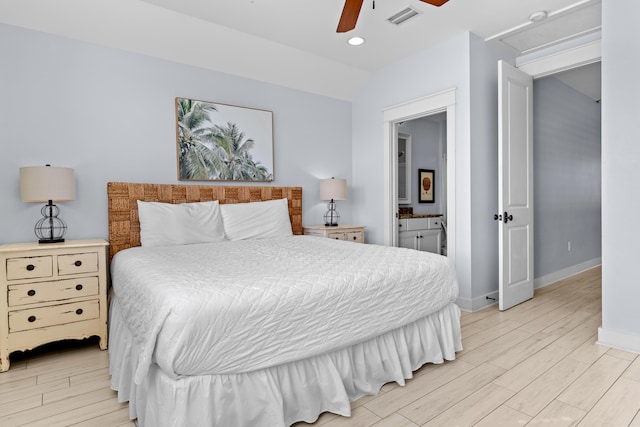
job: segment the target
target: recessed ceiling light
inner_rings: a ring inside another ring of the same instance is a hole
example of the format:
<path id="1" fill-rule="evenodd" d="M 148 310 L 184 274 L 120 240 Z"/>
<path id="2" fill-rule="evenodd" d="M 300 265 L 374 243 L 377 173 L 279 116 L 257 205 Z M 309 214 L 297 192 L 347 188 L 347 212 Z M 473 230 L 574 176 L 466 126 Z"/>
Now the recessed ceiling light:
<path id="1" fill-rule="evenodd" d="M 533 13 L 529 16 L 529 20 L 532 22 L 538 22 L 543 20 L 547 18 L 548 14 L 546 11 L 538 11 Z"/>
<path id="2" fill-rule="evenodd" d="M 365 39 L 356 35 L 348 40 L 348 43 L 353 46 L 357 46 L 362 45 L 365 41 Z"/>

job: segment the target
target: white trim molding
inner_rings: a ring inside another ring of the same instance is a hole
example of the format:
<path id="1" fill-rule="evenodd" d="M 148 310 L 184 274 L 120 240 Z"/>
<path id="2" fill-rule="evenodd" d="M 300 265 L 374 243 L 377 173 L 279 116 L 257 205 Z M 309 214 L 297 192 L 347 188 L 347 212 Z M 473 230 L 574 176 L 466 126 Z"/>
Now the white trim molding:
<path id="1" fill-rule="evenodd" d="M 499 295 L 498 291 L 496 291 L 491 293 L 483 295 L 479 297 L 471 299 L 463 298 L 458 297 L 455 302 L 459 307 L 462 311 L 469 312 L 476 312 L 491 306 L 498 304 L 498 299 Z"/>
<path id="2" fill-rule="evenodd" d="M 615 348 L 621 350 L 640 354 L 640 336 L 631 334 L 625 332 L 612 330 L 601 327 L 598 330 L 598 337 L 597 344 Z"/>
<path id="3" fill-rule="evenodd" d="M 598 40 L 593 42 L 570 49 L 566 50 L 537 59 L 521 63 L 516 59 L 516 64 L 519 69 L 530 75 L 535 79 L 563 71 L 592 63 L 601 62 L 601 41 Z"/>
<path id="4" fill-rule="evenodd" d="M 578 264 L 535 279 L 534 282 L 534 288 L 539 289 L 583 272 L 590 269 L 602 265 L 601 256 L 594 259 Z M 458 297 L 455 303 L 459 306 L 461 310 L 468 312 L 475 312 L 496 304 L 497 304 L 498 290 L 472 299 L 462 298 Z"/>
<path id="5" fill-rule="evenodd" d="M 554 272 L 544 276 L 540 277 L 534 279 L 534 288 L 538 289 L 575 275 L 598 266 L 602 264 L 602 258 L 599 257 L 555 272 Z"/>
<path id="6" fill-rule="evenodd" d="M 456 250 L 456 203 L 455 191 L 456 185 L 455 178 L 456 140 L 455 129 L 456 123 L 455 105 L 456 89 L 452 88 L 425 97 L 388 107 L 383 110 L 384 172 L 384 245 L 393 246 L 397 240 L 397 229 L 395 221 L 395 214 L 397 210 L 397 191 L 394 178 L 397 174 L 397 165 L 395 153 L 397 153 L 396 123 L 442 112 L 446 112 L 447 118 L 446 130 L 447 134 L 447 215 L 447 256 L 455 266 Z"/>

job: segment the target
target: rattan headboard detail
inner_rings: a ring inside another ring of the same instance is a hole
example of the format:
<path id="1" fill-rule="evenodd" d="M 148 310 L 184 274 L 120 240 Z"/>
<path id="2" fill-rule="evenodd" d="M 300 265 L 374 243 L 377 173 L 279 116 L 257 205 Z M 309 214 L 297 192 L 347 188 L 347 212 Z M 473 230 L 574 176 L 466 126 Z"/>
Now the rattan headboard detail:
<path id="1" fill-rule="evenodd" d="M 140 226 L 137 205 L 137 200 L 171 203 L 182 203 L 218 200 L 220 204 L 229 203 L 239 203 L 272 200 L 276 199 L 287 198 L 293 233 L 298 235 L 302 234 L 302 187 L 240 186 L 218 186 L 128 183 L 122 182 L 109 182 L 107 186 L 108 198 L 108 225 L 110 252 L 110 258 L 121 250 L 140 245 Z"/>

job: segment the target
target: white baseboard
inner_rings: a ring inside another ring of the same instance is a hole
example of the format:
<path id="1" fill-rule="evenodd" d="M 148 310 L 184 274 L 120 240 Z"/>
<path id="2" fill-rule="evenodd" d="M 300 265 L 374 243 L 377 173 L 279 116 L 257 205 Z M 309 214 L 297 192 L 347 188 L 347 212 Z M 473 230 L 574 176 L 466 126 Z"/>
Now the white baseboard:
<path id="1" fill-rule="evenodd" d="M 547 275 L 534 279 L 534 288 L 537 289 L 541 288 L 585 271 L 602 264 L 602 257 L 599 257 L 594 259 L 563 269 Z"/>
<path id="2" fill-rule="evenodd" d="M 549 285 L 595 267 L 601 265 L 602 261 L 601 256 L 594 259 L 572 266 L 538 278 L 534 279 L 534 288 L 538 289 Z M 498 304 L 499 293 L 497 291 L 472 299 L 458 297 L 455 302 L 461 310 L 468 312 L 475 312 L 496 304 Z"/>
<path id="3" fill-rule="evenodd" d="M 612 330 L 601 327 L 598 330 L 598 339 L 597 343 L 603 345 L 621 350 L 640 354 L 640 336 Z"/>
<path id="4" fill-rule="evenodd" d="M 496 291 L 473 299 L 461 298 L 457 298 L 456 303 L 461 310 L 468 312 L 475 312 L 481 310 L 490 306 L 498 304 L 498 291 Z"/>

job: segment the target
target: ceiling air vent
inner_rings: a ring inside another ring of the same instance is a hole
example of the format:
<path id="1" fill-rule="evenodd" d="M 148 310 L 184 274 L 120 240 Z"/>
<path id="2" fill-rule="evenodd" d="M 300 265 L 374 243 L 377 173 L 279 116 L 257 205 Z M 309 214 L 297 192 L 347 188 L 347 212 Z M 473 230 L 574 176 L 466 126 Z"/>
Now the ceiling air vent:
<path id="1" fill-rule="evenodd" d="M 420 13 L 411 7 L 408 7 L 403 10 L 386 19 L 387 21 L 395 25 L 399 25 L 416 16 Z"/>

